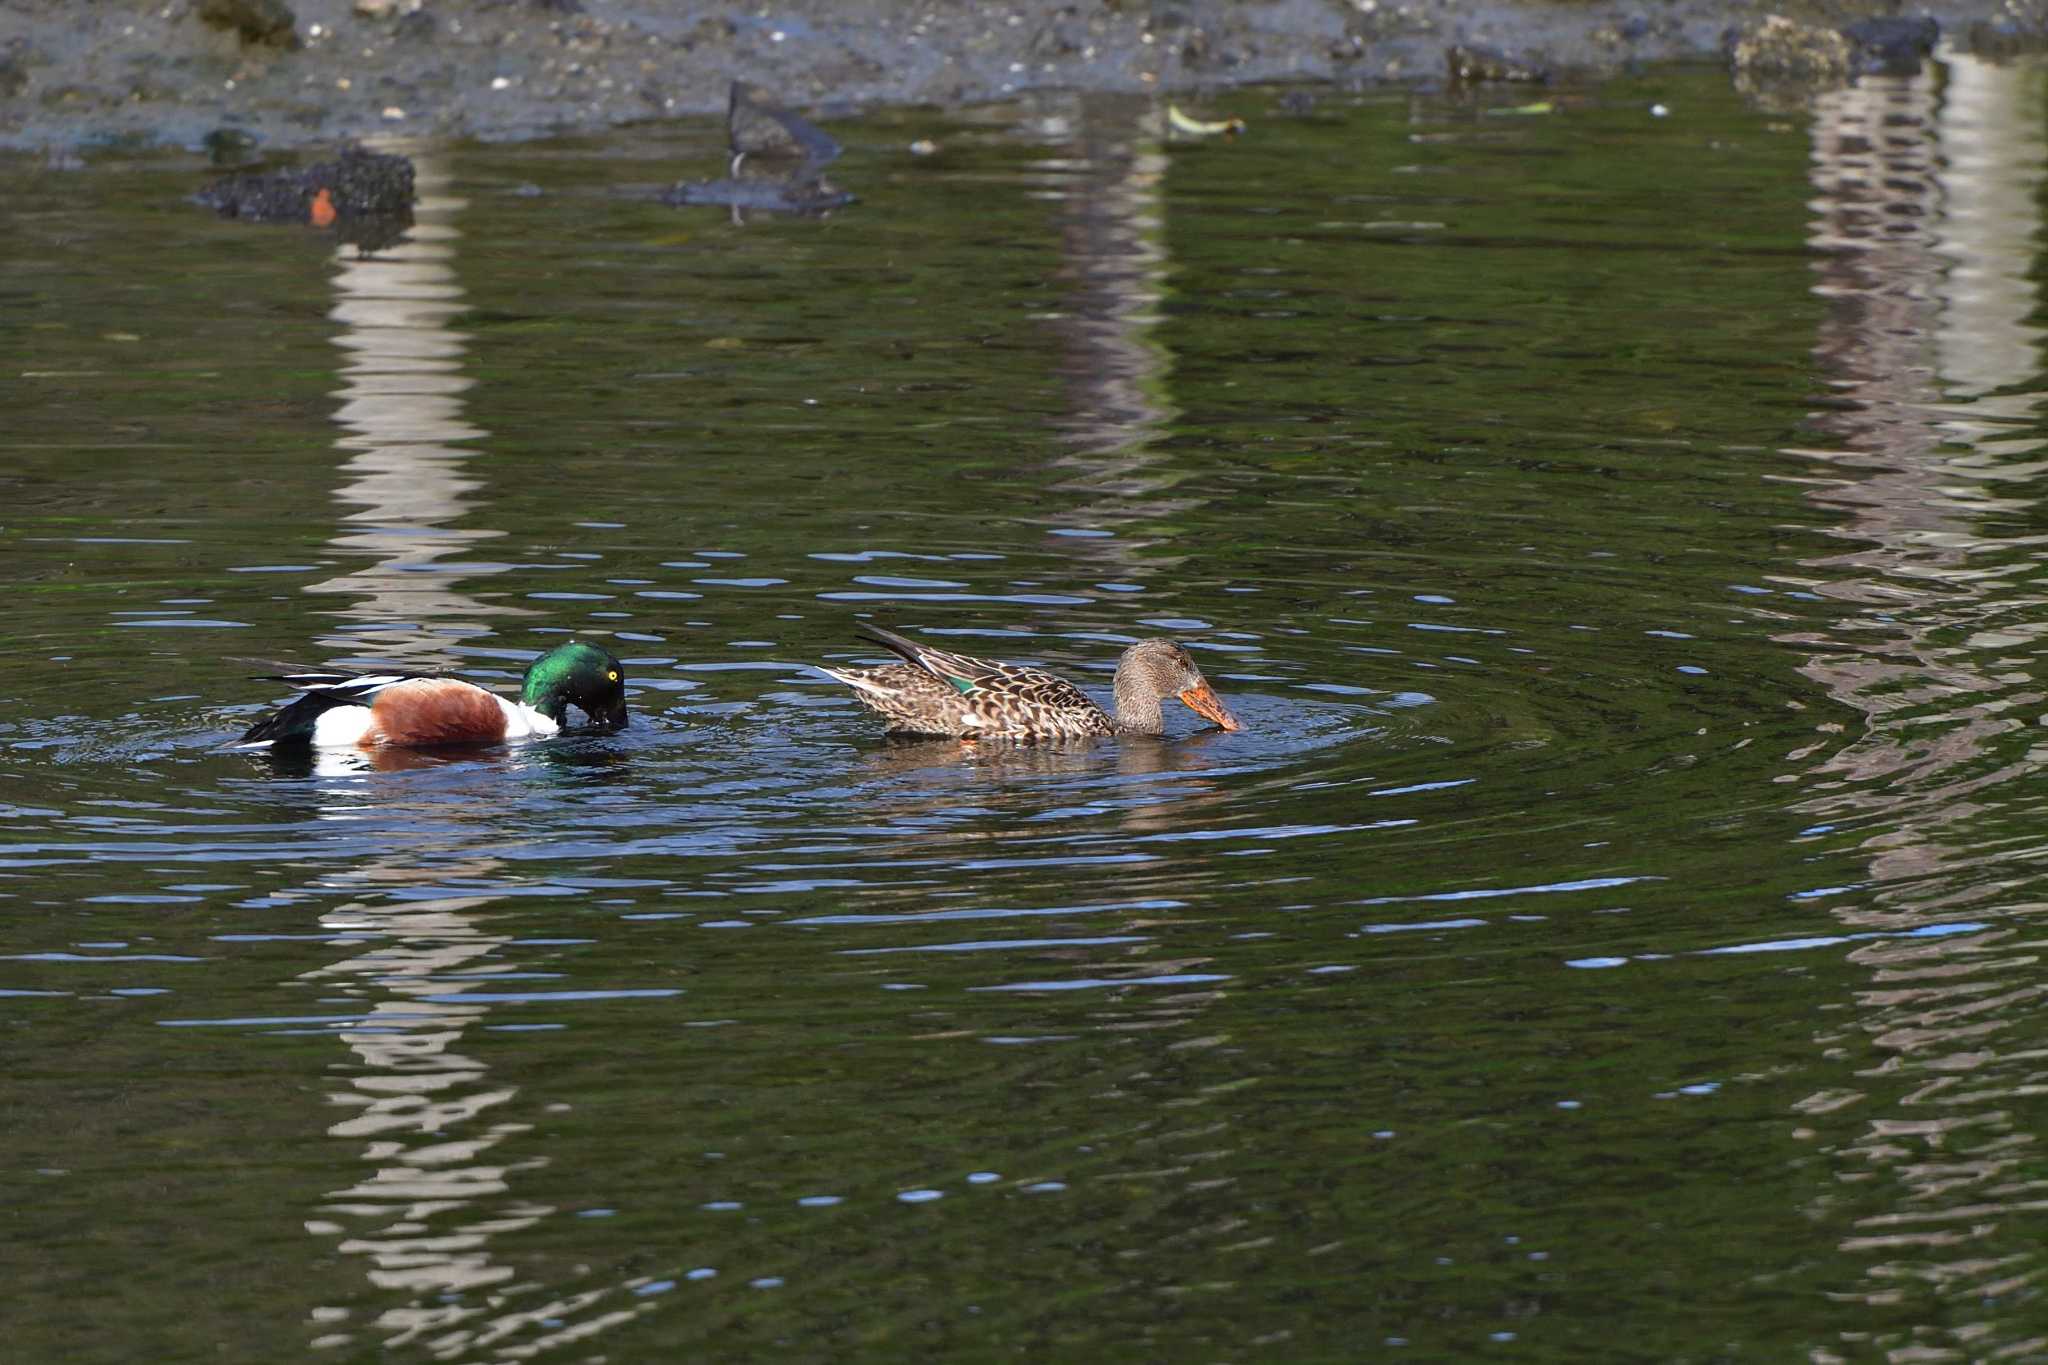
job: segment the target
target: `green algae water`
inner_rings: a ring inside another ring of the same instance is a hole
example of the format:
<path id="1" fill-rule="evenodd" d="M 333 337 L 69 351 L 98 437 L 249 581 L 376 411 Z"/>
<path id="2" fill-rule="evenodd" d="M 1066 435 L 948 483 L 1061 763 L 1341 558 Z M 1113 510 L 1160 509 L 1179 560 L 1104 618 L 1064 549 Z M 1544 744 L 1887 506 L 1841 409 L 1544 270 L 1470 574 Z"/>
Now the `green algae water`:
<path id="1" fill-rule="evenodd" d="M 1176 141 L 1154 103 L 1064 96 L 953 114 L 888 110 L 831 125 L 857 205 L 819 221 L 660 206 L 663 186 L 721 172 L 720 130 L 695 123 L 534 145 L 412 145 L 422 196 L 411 237 L 367 256 L 315 232 L 218 222 L 184 200 L 207 174 L 197 158 L 107 153 L 79 171 L 0 168 L 9 257 L 0 395 L 0 571 L 8 591 L 0 718 L 0 1165 L 11 1354 L 24 1360 L 1137 1360 L 2022 1358 L 2042 1353 L 2040 1078 L 2039 644 L 2043 74 L 1963 59 L 1781 113 L 1744 107 L 1715 73 L 1657 73 L 1552 98 L 1251 90 L 1214 100 L 1248 135 Z M 1104 696 L 1117 652 L 1150 634 L 1183 640 L 1246 729 L 1046 747 L 892 741 L 810 662 L 871 659 L 863 618 L 974 653 L 1046 664 Z M 222 747 L 282 696 L 246 658 L 452 670 L 509 693 L 531 657 L 574 634 L 624 660 L 634 718 L 626 731 L 465 755 L 259 756 Z"/>

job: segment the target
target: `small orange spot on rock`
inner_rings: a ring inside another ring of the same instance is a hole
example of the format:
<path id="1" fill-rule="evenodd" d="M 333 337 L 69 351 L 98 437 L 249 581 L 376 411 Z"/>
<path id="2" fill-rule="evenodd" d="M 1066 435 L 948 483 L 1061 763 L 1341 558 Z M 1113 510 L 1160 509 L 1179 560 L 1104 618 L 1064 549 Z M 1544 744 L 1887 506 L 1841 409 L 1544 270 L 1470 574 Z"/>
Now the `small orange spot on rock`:
<path id="1" fill-rule="evenodd" d="M 331 226 L 335 221 L 338 214 L 331 197 L 330 191 L 326 188 L 321 188 L 316 194 L 309 208 L 309 221 L 314 227 L 325 228 Z"/>

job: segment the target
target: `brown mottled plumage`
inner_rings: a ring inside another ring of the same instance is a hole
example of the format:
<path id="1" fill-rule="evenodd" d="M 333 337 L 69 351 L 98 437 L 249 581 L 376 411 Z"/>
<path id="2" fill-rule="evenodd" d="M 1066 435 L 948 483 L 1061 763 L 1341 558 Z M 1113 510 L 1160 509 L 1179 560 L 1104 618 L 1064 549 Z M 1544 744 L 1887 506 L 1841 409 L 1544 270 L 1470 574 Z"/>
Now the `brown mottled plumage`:
<path id="1" fill-rule="evenodd" d="M 1110 715 L 1073 685 L 1043 670 L 976 658 L 931 647 L 866 623 L 861 631 L 908 662 L 867 669 L 821 667 L 822 672 L 854 688 L 856 700 L 886 718 L 890 732 L 968 737 L 1076 738 L 1124 733 L 1163 734 L 1162 700 L 1173 696 L 1226 731 L 1240 728 L 1181 645 L 1166 639 L 1147 639 L 1129 647 L 1120 659 L 1114 684 L 1116 714 Z"/>

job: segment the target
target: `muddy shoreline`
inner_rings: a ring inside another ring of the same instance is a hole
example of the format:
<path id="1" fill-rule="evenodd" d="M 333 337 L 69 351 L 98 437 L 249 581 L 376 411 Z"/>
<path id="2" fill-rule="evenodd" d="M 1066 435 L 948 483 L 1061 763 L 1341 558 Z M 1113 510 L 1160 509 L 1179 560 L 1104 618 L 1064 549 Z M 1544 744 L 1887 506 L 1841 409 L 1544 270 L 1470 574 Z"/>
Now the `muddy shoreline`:
<path id="1" fill-rule="evenodd" d="M 1592 79 L 1643 63 L 1728 59 L 1732 33 L 1752 32 L 1772 13 L 1788 17 L 1809 48 L 1826 47 L 1826 35 L 1878 13 L 1933 16 L 1945 42 L 1985 53 L 2038 49 L 2048 28 L 2048 0 L 2009 0 L 1894 9 L 1879 3 L 1746 4 L 1715 0 L 1605 4 L 1436 0 L 1100 0 L 898 4 L 883 0 L 791 0 L 737 7 L 662 4 L 659 0 L 159 0 L 152 4 L 79 5 L 73 0 L 0 0 L 0 148 L 70 152 L 110 146 L 305 148 L 382 135 L 514 139 L 722 110 L 730 81 L 743 78 L 830 117 L 878 104 L 967 105 L 1043 89 L 1171 92 L 1193 100 L 1249 82 L 1444 83 L 1452 46 L 1487 48 L 1512 59 L 1501 71 Z M 1815 80 L 1846 79 L 1824 59 Z"/>

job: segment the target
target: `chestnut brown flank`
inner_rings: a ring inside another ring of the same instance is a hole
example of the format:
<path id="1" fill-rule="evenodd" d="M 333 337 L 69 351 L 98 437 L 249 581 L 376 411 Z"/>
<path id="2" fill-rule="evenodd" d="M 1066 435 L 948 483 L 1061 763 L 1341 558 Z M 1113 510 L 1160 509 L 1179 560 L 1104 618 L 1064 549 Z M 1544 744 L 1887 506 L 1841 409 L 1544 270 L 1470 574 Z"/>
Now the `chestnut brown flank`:
<path id="1" fill-rule="evenodd" d="M 375 725 L 362 741 L 365 747 L 380 743 L 407 746 L 422 746 L 492 742 L 503 738 L 506 726 L 503 708 L 492 695 L 463 681 L 419 679 L 392 685 L 378 694 L 372 706 Z"/>

